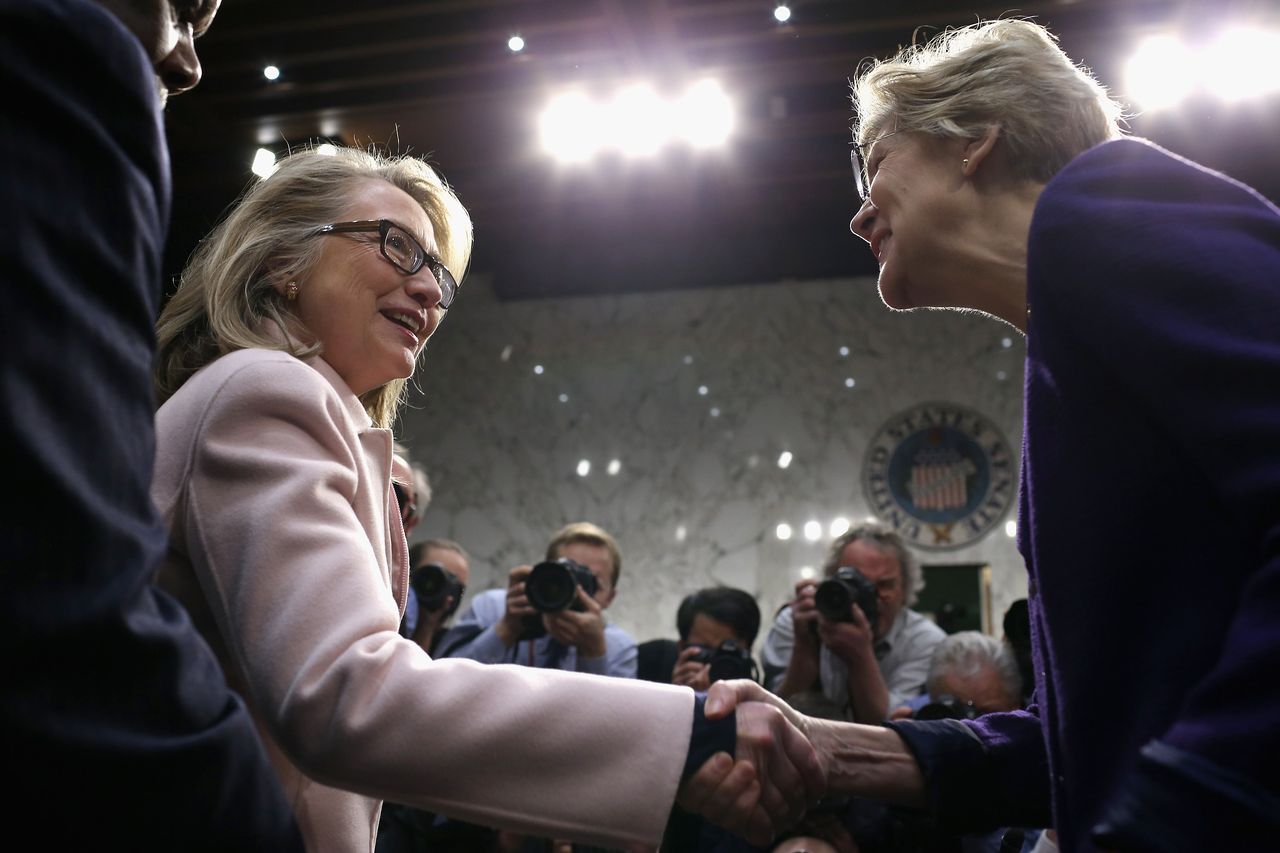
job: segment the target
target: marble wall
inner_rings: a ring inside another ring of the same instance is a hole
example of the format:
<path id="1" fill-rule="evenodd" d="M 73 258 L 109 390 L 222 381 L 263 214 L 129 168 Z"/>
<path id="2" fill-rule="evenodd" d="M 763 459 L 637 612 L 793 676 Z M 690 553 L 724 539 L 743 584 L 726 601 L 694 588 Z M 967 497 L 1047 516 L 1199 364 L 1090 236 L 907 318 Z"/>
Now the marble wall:
<path id="1" fill-rule="evenodd" d="M 675 635 L 674 614 L 681 597 L 699 587 L 723 583 L 756 593 L 766 618 L 787 600 L 793 581 L 822 564 L 832 521 L 870 515 L 859 477 L 867 442 L 892 414 L 926 401 L 947 401 L 977 410 L 1000 427 L 1017 457 L 1021 427 L 1023 340 L 1007 326 L 985 317 L 935 312 L 889 313 L 869 279 L 792 282 L 616 296 L 502 302 L 480 277 L 469 281 L 431 344 L 415 380 L 420 388 L 400 423 L 400 437 L 430 474 L 435 497 L 413 537 L 455 538 L 472 553 L 470 593 L 504 584 L 509 567 L 539 560 L 552 533 L 566 521 L 592 520 L 618 537 L 624 556 L 623 574 L 610 616 L 640 640 Z M 1010 601 L 1026 594 L 1022 562 L 1002 520 L 985 538 L 956 551 L 919 553 L 923 563 L 989 562 L 993 571 L 993 608 L 997 621 Z M 805 539 L 804 525 L 814 519 L 823 527 L 819 541 Z M 795 530 L 787 542 L 776 535 L 780 522 Z M 792 456 L 787 468 L 778 465 L 784 451 Z"/>

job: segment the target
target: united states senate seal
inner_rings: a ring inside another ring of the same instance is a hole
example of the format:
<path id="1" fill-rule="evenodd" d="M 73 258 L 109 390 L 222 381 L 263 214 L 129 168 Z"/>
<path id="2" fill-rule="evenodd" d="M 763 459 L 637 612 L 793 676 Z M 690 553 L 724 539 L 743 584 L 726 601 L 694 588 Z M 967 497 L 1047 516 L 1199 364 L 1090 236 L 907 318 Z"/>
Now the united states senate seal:
<path id="1" fill-rule="evenodd" d="M 984 536 L 1004 517 L 1016 493 L 1016 469 L 1008 443 L 997 426 L 984 415 L 960 405 L 932 401 L 912 407 L 889 418 L 873 438 L 866 452 L 862 472 L 863 488 L 873 512 L 912 544 L 928 550 L 947 550 L 969 546 Z"/>

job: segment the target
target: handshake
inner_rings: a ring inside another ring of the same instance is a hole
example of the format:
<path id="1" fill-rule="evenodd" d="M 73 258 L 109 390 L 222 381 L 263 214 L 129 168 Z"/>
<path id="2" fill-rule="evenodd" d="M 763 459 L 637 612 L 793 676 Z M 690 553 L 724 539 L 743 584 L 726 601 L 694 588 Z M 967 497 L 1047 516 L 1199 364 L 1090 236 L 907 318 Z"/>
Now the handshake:
<path id="1" fill-rule="evenodd" d="M 682 808 L 723 827 L 754 844 L 764 845 L 799 821 L 810 806 L 828 794 L 855 794 L 916 806 L 924 805 L 924 784 L 920 769 L 897 734 L 883 727 L 822 720 L 803 715 L 751 680 L 721 681 L 710 686 L 704 710 L 709 719 L 722 718 L 737 708 L 736 756 L 720 753 L 707 760 L 681 787 L 676 798 Z"/>

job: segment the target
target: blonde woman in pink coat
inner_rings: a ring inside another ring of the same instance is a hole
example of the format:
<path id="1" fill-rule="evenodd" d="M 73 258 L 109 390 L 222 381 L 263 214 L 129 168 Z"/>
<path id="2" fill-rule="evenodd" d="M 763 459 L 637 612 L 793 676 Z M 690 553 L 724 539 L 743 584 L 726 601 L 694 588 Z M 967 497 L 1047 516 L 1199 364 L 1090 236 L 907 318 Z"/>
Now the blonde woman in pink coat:
<path id="1" fill-rule="evenodd" d="M 408 585 L 407 547 L 393 492 L 393 438 L 389 428 L 419 355 L 453 300 L 470 253 L 471 221 L 454 195 L 425 163 L 347 149 L 332 157 L 305 151 L 285 159 L 273 176 L 255 185 L 197 251 L 159 322 L 157 458 L 153 495 L 171 531 L 170 551 L 158 581 L 185 605 L 253 714 L 311 851 L 371 851 L 384 797 L 470 821 L 535 834 L 635 849 L 656 846 L 683 779 L 682 802 L 758 842 L 791 821 L 826 785 L 814 751 L 776 709 L 762 704 L 739 707 L 735 721 L 708 723 L 692 690 L 664 685 L 454 659 L 436 661 L 397 633 Z"/>

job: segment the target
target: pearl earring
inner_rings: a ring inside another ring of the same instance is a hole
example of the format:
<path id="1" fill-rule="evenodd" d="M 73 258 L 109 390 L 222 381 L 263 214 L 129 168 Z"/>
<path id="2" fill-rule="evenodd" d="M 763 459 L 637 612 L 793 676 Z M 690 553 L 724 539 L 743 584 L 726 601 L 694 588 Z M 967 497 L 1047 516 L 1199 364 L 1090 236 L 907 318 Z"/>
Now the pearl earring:
<path id="1" fill-rule="evenodd" d="M 966 169 L 969 163 L 970 162 L 968 158 L 964 158 L 962 161 L 962 167 Z"/>
<path id="2" fill-rule="evenodd" d="M 285 286 L 286 298 L 290 301 L 296 301 L 299 291 L 298 285 L 296 281 L 289 281 Z"/>

